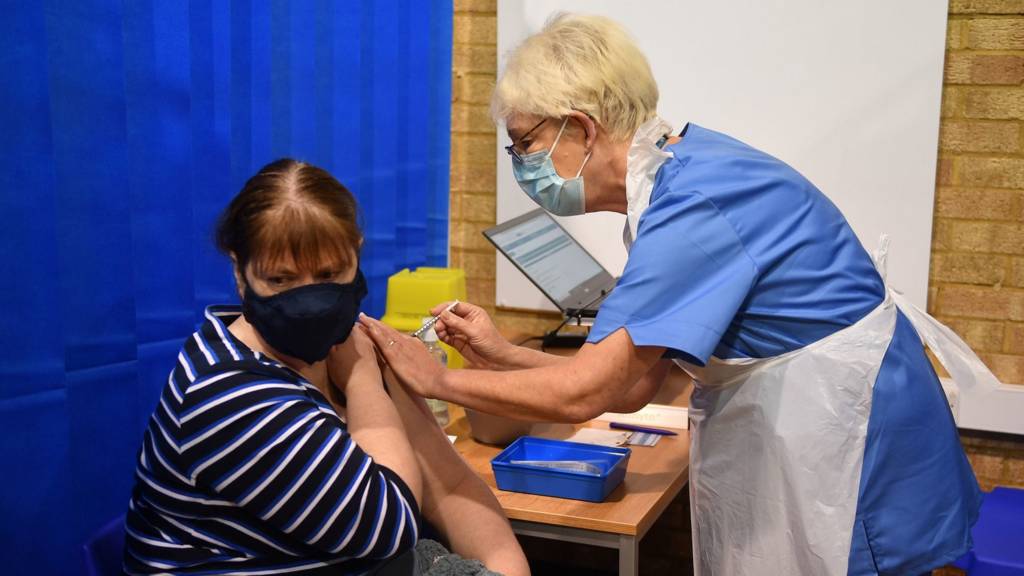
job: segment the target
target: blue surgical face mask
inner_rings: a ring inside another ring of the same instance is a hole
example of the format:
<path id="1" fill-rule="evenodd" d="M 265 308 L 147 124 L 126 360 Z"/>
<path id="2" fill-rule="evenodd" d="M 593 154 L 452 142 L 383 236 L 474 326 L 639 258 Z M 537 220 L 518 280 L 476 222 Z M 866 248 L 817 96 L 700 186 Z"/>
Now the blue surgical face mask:
<path id="1" fill-rule="evenodd" d="M 561 178 L 555 169 L 551 156 L 564 131 L 568 118 L 566 117 L 550 150 L 542 150 L 523 156 L 521 162 L 513 158 L 512 165 L 515 178 L 525 193 L 540 206 L 553 214 L 561 216 L 581 215 L 585 213 L 584 183 L 581 173 L 591 155 L 589 151 L 576 175 L 573 179 Z"/>

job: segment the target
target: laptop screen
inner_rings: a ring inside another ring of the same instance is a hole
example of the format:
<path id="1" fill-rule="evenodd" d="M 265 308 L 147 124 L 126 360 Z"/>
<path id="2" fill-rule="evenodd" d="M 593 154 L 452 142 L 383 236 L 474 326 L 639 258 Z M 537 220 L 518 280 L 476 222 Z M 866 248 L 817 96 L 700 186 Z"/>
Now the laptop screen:
<path id="1" fill-rule="evenodd" d="M 611 282 L 611 277 L 597 261 L 548 214 L 541 209 L 515 219 L 485 232 L 490 241 L 517 266 L 530 279 L 555 302 L 567 304 L 568 297 L 582 285 L 598 277 Z"/>

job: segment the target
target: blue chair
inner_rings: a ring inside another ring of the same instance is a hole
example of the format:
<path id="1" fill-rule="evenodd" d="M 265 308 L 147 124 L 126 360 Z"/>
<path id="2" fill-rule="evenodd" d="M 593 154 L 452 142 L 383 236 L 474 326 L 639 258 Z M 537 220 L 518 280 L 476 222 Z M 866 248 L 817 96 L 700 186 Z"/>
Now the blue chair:
<path id="1" fill-rule="evenodd" d="M 107 523 L 82 546 L 83 572 L 84 576 L 118 576 L 122 574 L 123 551 L 125 540 L 124 524 L 126 516 L 122 515 Z"/>
<path id="2" fill-rule="evenodd" d="M 980 511 L 979 518 L 972 531 L 974 548 L 953 564 L 964 570 L 971 576 L 1024 576 L 1024 503 L 1024 490 L 997 486 L 992 492 L 986 494 Z"/>

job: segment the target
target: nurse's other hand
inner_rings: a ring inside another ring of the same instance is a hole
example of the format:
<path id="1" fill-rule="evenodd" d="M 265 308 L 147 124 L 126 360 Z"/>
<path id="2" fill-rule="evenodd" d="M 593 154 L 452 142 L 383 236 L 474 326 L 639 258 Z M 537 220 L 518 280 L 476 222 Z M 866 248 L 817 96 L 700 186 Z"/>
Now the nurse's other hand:
<path id="1" fill-rule="evenodd" d="M 500 334 L 486 311 L 478 306 L 460 301 L 451 311 L 444 311 L 450 303 L 443 303 L 430 310 L 432 315 L 442 314 L 435 326 L 435 330 L 440 340 L 459 351 L 472 368 L 501 369 L 503 359 L 507 357 L 508 350 L 512 345 Z"/>
<path id="2" fill-rule="evenodd" d="M 364 314 L 360 314 L 359 322 L 373 341 L 384 360 L 400 381 L 418 395 L 432 398 L 436 398 L 445 369 L 429 352 L 419 339 L 402 333 L 379 321 Z"/>
<path id="3" fill-rule="evenodd" d="M 332 347 L 327 359 L 327 368 L 330 379 L 335 388 L 344 393 L 349 385 L 355 385 L 367 383 L 379 386 L 382 381 L 381 371 L 377 363 L 377 357 L 374 343 L 362 325 L 356 325 L 345 341 Z"/>

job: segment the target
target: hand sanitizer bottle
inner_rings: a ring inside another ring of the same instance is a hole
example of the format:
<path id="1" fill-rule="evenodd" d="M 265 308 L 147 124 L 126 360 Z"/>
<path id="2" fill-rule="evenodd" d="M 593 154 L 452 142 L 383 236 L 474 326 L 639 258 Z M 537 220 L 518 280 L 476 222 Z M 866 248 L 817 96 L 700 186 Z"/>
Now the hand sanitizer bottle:
<path id="1" fill-rule="evenodd" d="M 444 349 L 440 346 L 435 329 L 432 327 L 422 335 L 422 339 L 431 355 L 444 366 L 447 366 L 447 355 Z M 427 398 L 426 401 L 439 425 L 443 428 L 448 425 L 450 418 L 447 401 Z M 431 318 L 424 318 L 425 322 Z"/>

